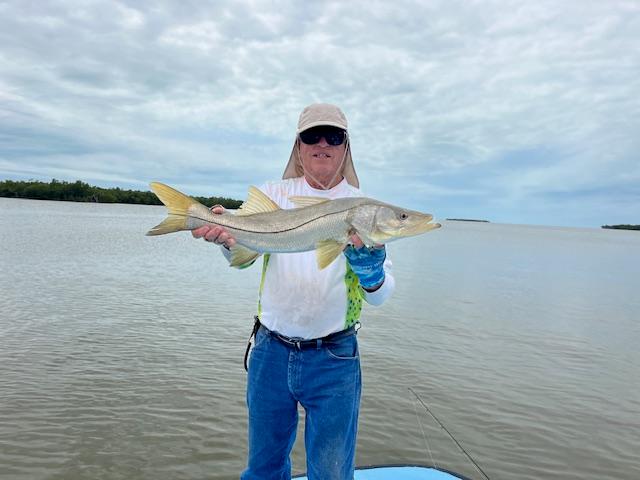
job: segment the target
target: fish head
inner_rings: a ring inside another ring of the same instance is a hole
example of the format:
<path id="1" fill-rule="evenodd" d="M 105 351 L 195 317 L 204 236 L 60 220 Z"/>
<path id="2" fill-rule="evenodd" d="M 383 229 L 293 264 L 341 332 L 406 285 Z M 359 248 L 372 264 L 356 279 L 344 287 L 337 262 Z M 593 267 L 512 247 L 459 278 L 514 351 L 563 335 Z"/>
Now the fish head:
<path id="1" fill-rule="evenodd" d="M 419 235 L 440 227 L 439 223 L 431 223 L 433 215 L 406 209 L 383 203 L 358 206 L 351 222 L 359 237 L 368 245 L 387 243 L 396 239 Z"/>

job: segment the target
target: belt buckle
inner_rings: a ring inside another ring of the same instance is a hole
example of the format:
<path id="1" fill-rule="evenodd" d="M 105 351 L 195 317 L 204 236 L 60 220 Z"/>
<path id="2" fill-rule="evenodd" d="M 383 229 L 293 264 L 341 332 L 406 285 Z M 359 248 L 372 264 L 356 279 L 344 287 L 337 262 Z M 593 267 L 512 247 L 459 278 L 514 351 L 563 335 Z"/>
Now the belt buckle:
<path id="1" fill-rule="evenodd" d="M 288 337 L 284 335 L 280 334 L 277 334 L 277 336 L 281 341 L 298 349 L 298 350 L 302 350 L 301 345 L 301 343 L 305 340 L 301 337 Z"/>

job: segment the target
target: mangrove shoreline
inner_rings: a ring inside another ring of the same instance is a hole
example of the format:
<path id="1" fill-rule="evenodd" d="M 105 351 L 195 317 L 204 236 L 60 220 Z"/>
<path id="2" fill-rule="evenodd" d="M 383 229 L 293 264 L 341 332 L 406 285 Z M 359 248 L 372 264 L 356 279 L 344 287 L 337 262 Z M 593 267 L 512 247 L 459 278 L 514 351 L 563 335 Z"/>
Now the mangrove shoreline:
<path id="1" fill-rule="evenodd" d="M 33 180 L 25 181 L 14 181 L 8 180 L 0 181 L 0 197 L 45 200 L 81 202 L 135 204 L 152 205 L 163 205 L 153 192 L 149 191 L 126 190 L 118 188 L 106 188 L 90 185 L 79 180 L 75 182 L 69 182 L 52 179 L 51 183 Z M 241 205 L 242 201 L 224 197 L 209 197 L 191 196 L 196 200 L 209 207 L 218 204 L 228 209 L 236 209 Z"/>

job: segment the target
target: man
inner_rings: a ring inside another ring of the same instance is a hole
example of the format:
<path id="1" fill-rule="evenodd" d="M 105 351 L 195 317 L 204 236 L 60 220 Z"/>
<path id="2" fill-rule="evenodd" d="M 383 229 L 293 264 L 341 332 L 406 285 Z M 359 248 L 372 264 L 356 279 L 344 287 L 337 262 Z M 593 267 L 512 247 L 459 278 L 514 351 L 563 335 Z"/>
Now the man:
<path id="1" fill-rule="evenodd" d="M 248 370 L 247 402 L 249 413 L 249 455 L 247 468 L 242 475 L 243 480 L 291 479 L 290 451 L 295 440 L 298 402 L 305 408 L 305 443 L 307 459 L 307 475 L 310 480 L 353 480 L 356 436 L 361 387 L 361 378 L 356 331 L 362 300 L 374 305 L 382 304 L 393 291 L 394 283 L 384 246 L 366 247 L 355 234 L 351 245 L 345 249 L 345 257 L 340 257 L 322 271 L 318 269 L 314 252 L 265 255 L 259 294 L 259 322 Z M 304 109 L 299 119 L 296 139 L 282 180 L 265 184 L 260 189 L 282 208 L 294 208 L 289 196 L 317 196 L 331 198 L 362 196 L 351 155 L 346 118 L 338 107 L 327 104 L 313 104 Z M 193 231 L 193 236 L 228 247 L 236 242 L 222 227 L 205 226 Z M 222 207 L 214 207 L 213 213 L 222 213 Z"/>

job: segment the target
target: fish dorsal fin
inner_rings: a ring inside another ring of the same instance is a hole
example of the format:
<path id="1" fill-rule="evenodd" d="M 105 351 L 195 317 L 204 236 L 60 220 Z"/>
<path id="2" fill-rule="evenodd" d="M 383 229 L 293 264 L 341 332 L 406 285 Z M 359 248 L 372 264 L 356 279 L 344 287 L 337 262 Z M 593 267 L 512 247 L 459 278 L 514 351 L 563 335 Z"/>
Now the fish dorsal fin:
<path id="1" fill-rule="evenodd" d="M 235 215 L 243 216 L 259 213 L 263 213 L 272 212 L 280 209 L 280 207 L 264 193 L 254 186 L 250 186 L 248 192 L 247 200 L 240 206 Z"/>
<path id="2" fill-rule="evenodd" d="M 289 199 L 297 208 L 304 207 L 316 205 L 330 201 L 331 200 L 323 197 L 307 196 L 290 196 Z"/>
<path id="3" fill-rule="evenodd" d="M 237 244 L 231 247 L 230 246 L 231 257 L 230 266 L 235 267 L 241 268 L 247 266 L 255 260 L 255 259 L 261 254 Z"/>
<path id="4" fill-rule="evenodd" d="M 316 243 L 316 256 L 318 268 L 322 270 L 334 261 L 343 251 L 345 247 L 345 244 L 337 241 L 329 239 L 330 240 L 323 240 Z"/>

